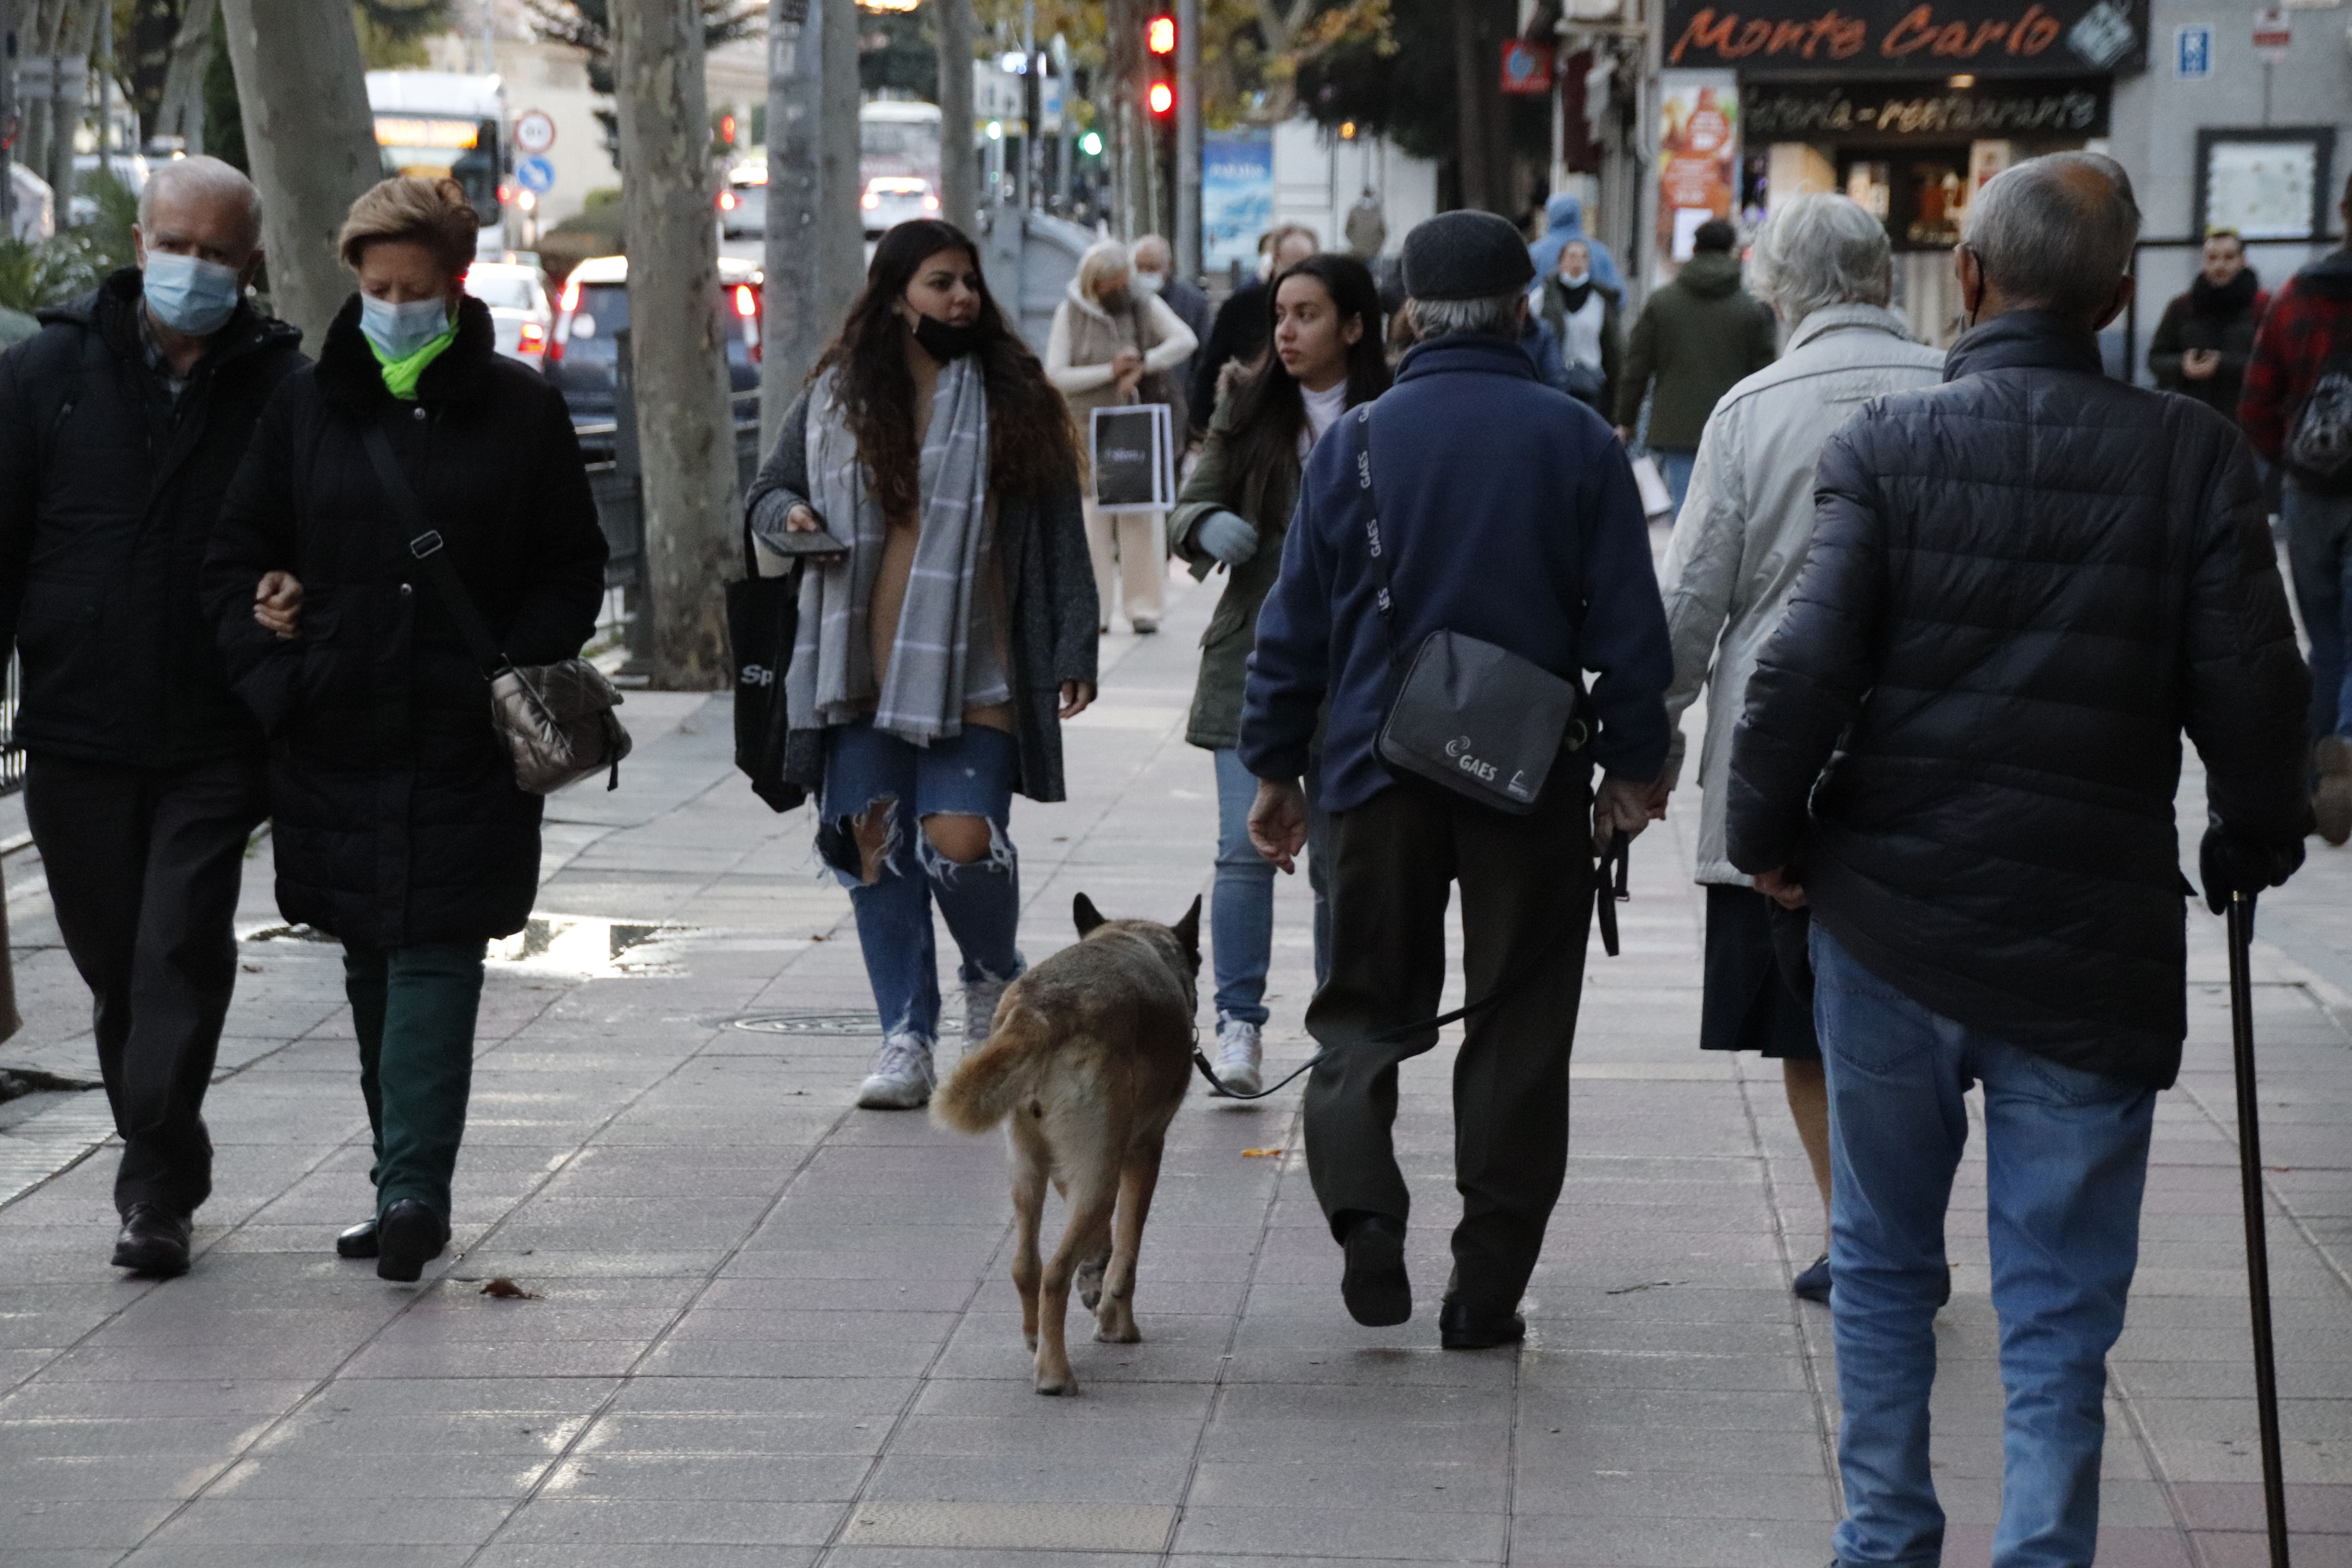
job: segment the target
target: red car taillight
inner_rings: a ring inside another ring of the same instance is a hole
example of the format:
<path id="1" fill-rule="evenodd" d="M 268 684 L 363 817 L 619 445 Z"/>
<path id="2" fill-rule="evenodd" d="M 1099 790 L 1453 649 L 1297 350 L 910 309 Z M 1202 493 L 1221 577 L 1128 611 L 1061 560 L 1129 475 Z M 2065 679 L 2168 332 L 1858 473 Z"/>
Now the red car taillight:
<path id="1" fill-rule="evenodd" d="M 519 347 L 525 352 L 542 350 L 547 347 L 547 336 L 544 329 L 533 322 L 526 322 L 520 327 Z"/>

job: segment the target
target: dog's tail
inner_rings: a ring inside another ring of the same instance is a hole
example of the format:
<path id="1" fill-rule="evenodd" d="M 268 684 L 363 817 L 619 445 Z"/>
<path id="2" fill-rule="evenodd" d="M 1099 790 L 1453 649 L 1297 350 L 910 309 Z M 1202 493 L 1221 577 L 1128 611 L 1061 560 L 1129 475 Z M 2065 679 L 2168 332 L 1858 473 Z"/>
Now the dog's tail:
<path id="1" fill-rule="evenodd" d="M 989 1041 L 976 1052 L 965 1056 L 931 1100 L 931 1118 L 943 1126 L 971 1133 L 985 1131 L 1006 1119 L 1028 1090 L 1034 1076 L 1030 1069 L 1039 1056 L 1050 1047 L 1051 1027 L 1047 1019 L 1017 998 L 997 1021 Z"/>

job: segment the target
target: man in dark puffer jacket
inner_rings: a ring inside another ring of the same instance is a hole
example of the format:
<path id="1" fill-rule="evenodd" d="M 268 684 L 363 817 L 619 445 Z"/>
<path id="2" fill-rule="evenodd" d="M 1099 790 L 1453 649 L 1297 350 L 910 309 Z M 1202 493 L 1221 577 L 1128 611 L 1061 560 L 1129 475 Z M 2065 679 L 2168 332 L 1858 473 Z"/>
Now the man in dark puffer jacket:
<path id="1" fill-rule="evenodd" d="M 1963 1090 L 1984 1084 L 1993 1299 L 2002 1322 L 2006 1475 L 1995 1564 L 2089 1564 L 2095 1552 L 2105 1371 L 2134 1271 L 2155 1091 L 2174 1081 L 2184 1032 L 2184 917 L 2174 809 L 2184 728 L 2208 767 L 2207 894 L 2219 898 L 2282 882 L 2303 855 L 2302 719 L 2306 691 L 2249 451 L 2225 418 L 2198 402 L 2105 380 L 2095 332 L 2123 310 L 2138 216 L 2122 169 L 2098 155 L 2070 153 L 2020 164 L 1978 194 L 1957 265 L 1973 326 L 1952 348 L 1944 385 L 1875 400 L 1822 449 L 1816 531 L 1789 614 L 1760 658 L 1734 745 L 1728 821 L 1729 858 L 1785 904 L 1811 901 L 1819 1026 L 1832 1104 L 1833 1301 L 1848 1517 L 1834 1534 L 1841 1565 L 1936 1563 L 1945 1522 L 1929 1477 L 1927 1403 L 1936 1361 L 1932 1323 L 1945 1284 L 1944 1218 L 1969 1126 Z"/>
<path id="2" fill-rule="evenodd" d="M 95 995 L 96 1051 L 123 1149 L 114 1195 L 124 1224 L 112 1258 L 116 1267 L 163 1276 L 187 1268 L 192 1213 L 211 1193 L 212 1147 L 200 1112 L 237 971 L 233 927 L 248 837 L 268 810 L 262 731 L 233 695 L 197 594 L 198 574 L 221 500 L 273 388 L 303 363 L 296 328 L 259 315 L 243 295 L 260 266 L 258 193 L 229 164 L 197 156 L 162 165 L 142 193 L 138 235 L 143 270 L 121 269 L 72 305 L 41 313 L 43 330 L 0 358 L 0 638 L 13 638 L 22 662 L 23 700 L 16 734 L 29 754 L 25 804 L 68 952 Z"/>

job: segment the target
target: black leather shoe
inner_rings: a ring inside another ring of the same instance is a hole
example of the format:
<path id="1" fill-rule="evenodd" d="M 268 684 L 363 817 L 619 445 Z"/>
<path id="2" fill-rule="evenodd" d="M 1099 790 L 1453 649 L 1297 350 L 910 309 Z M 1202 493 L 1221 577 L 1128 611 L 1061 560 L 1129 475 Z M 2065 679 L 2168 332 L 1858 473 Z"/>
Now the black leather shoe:
<path id="1" fill-rule="evenodd" d="M 372 1217 L 340 1232 L 334 1246 L 339 1257 L 349 1259 L 373 1258 L 378 1256 L 377 1221 Z"/>
<path id="2" fill-rule="evenodd" d="M 1412 1292 L 1403 1260 L 1405 1228 L 1400 1221 L 1383 1215 L 1361 1215 L 1349 1228 L 1344 1242 L 1346 1262 L 1341 1287 L 1343 1300 L 1353 1320 L 1367 1326 L 1390 1326 L 1408 1321 L 1412 1315 Z"/>
<path id="3" fill-rule="evenodd" d="M 152 1203 L 133 1203 L 119 1233 L 111 1259 L 112 1265 L 143 1276 L 173 1277 L 187 1273 L 190 1264 L 192 1218 Z"/>
<path id="4" fill-rule="evenodd" d="M 396 1201 L 383 1212 L 375 1228 L 378 1278 L 408 1283 L 419 1279 L 425 1264 L 439 1255 L 448 1240 L 448 1227 L 445 1220 L 416 1199 Z"/>
<path id="5" fill-rule="evenodd" d="M 1832 1282 L 1827 1252 L 1794 1278 L 1791 1287 L 1793 1294 L 1801 1299 L 1825 1304 L 1831 1300 Z"/>
<path id="6" fill-rule="evenodd" d="M 1478 1312 L 1460 1302 L 1447 1301 L 1442 1304 L 1439 1321 L 1442 1348 L 1448 1350 L 1481 1350 L 1524 1342 L 1526 1331 L 1525 1319 L 1514 1312 Z"/>

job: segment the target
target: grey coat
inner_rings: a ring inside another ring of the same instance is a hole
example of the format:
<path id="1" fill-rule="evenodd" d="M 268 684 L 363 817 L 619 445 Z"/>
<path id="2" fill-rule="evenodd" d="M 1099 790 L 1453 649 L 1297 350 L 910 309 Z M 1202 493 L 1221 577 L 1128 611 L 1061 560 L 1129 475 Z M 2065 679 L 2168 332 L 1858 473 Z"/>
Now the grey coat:
<path id="1" fill-rule="evenodd" d="M 1066 797 L 1058 714 L 1061 684 L 1097 679 L 1097 602 L 1085 534 L 1077 475 L 1074 472 L 1042 498 L 996 497 L 994 553 L 1004 574 L 1016 737 L 1020 761 L 1019 793 L 1042 803 Z M 786 414 L 776 443 L 760 470 L 746 502 L 754 513 L 764 504 L 783 508 L 807 500 L 807 394 L 804 390 Z M 798 727 L 802 715 L 793 715 L 784 761 L 785 780 L 815 793 L 824 776 L 824 730 Z"/>

